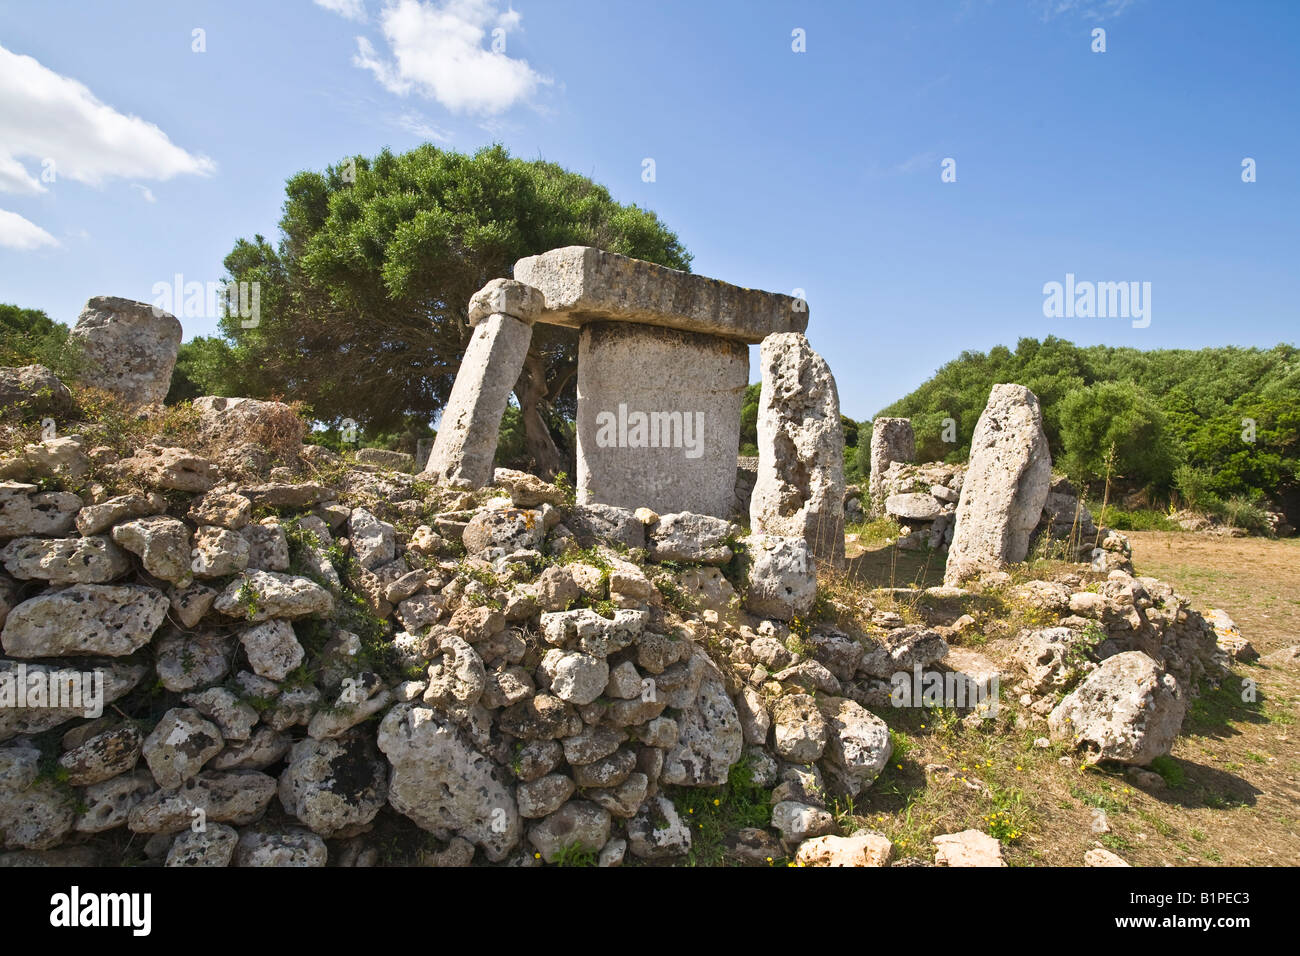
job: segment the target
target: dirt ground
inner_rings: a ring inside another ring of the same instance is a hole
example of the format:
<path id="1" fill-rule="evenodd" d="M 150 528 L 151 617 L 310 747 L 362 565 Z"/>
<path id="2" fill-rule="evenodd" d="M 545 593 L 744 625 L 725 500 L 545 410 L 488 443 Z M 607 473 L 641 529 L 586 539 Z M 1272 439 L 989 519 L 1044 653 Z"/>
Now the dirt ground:
<path id="1" fill-rule="evenodd" d="M 1007 717 L 972 731 L 943 711 L 899 710 L 883 715 L 893 731 L 896 755 L 878 782 L 853 805 L 838 807 L 842 824 L 868 826 L 892 837 L 896 855 L 933 859 L 932 836 L 972 827 L 1000 836 L 1010 865 L 1081 865 L 1089 847 L 1106 847 L 1133 866 L 1300 865 L 1300 730 L 1295 723 L 1300 696 L 1300 662 L 1242 665 L 1217 689 L 1207 687 L 1193 704 L 1171 758 L 1158 766 L 1163 782 L 1142 787 L 1120 769 L 1083 769 L 1062 747 L 1036 748 L 1033 739 L 1047 735 L 1042 720 L 1018 729 L 1012 723 L 1016 702 L 1010 699 Z M 1224 539 L 1185 533 L 1130 532 L 1136 572 L 1167 580 L 1198 609 L 1224 608 L 1262 656 L 1300 644 L 1300 540 Z M 943 558 L 876 545 L 856 547 L 850 539 L 849 553 L 855 575 L 878 586 L 913 587 L 942 583 Z M 977 636 L 970 646 L 999 660 L 1007 649 L 1005 640 L 981 643 Z M 1015 698 L 1004 686 L 1002 699 Z"/>

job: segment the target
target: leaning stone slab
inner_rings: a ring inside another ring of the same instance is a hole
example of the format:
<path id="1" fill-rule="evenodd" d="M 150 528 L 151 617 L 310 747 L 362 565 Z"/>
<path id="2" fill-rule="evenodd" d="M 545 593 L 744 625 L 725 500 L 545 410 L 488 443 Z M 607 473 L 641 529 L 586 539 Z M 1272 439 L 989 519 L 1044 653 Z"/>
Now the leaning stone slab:
<path id="1" fill-rule="evenodd" d="M 818 558 L 833 561 L 844 558 L 844 518 L 843 437 L 836 383 L 826 361 L 811 349 L 805 336 L 798 332 L 767 336 L 760 350 L 763 381 L 758 416 L 759 469 L 750 507 L 750 526 L 755 533 L 803 536 Z"/>
<path id="2" fill-rule="evenodd" d="M 806 303 L 790 296 L 750 289 L 585 246 L 569 246 L 519 260 L 514 265 L 514 278 L 541 291 L 546 308 L 537 321 L 578 327 L 596 318 L 661 326 L 758 343 L 770 333 L 806 330 L 809 316 Z"/>
<path id="3" fill-rule="evenodd" d="M 137 404 L 162 404 L 169 389 L 173 369 L 182 337 L 182 324 L 172 315 L 145 303 L 109 296 L 99 296 L 88 301 L 71 333 L 81 344 L 91 369 L 83 377 L 84 383 L 110 392 L 129 402 Z"/>
<path id="4" fill-rule="evenodd" d="M 1051 485 L 1051 458 L 1038 399 L 1030 390 L 1018 384 L 996 384 L 974 430 L 970 457 L 956 512 L 956 523 L 945 572 L 945 584 L 957 585 L 978 572 L 997 570 L 1006 564 L 1022 561 L 1027 557 L 1031 534 L 1040 519 Z"/>
<path id="5" fill-rule="evenodd" d="M 884 482 L 884 476 L 890 465 L 895 462 L 911 463 L 915 461 L 915 441 L 913 428 L 909 418 L 881 418 L 874 419 L 870 444 L 870 472 L 868 490 L 872 517 L 878 517 L 882 514 L 887 494 Z"/>
<path id="6" fill-rule="evenodd" d="M 491 483 L 500 422 L 508 399 L 522 370 L 532 336 L 532 323 L 541 300 L 523 292 L 507 280 L 494 280 L 471 301 L 471 312 L 484 307 L 481 297 L 490 289 L 497 289 L 491 302 L 496 307 L 514 308 L 524 314 L 516 316 L 496 311 L 479 318 L 464 356 L 440 423 L 434 445 L 422 474 L 440 481 L 462 480 L 477 488 Z"/>

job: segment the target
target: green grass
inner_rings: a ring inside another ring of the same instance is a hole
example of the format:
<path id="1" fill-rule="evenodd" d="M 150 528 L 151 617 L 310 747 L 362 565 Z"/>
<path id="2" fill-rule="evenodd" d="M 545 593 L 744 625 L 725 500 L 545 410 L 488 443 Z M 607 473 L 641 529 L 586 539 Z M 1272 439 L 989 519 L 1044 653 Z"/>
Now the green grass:
<path id="1" fill-rule="evenodd" d="M 1122 531 L 1153 531 L 1176 532 L 1184 530 L 1165 513 L 1150 509 L 1121 510 L 1114 505 L 1108 505 L 1097 513 L 1095 519 L 1098 525 L 1108 527 Z"/>
<path id="2" fill-rule="evenodd" d="M 687 862 L 692 866 L 716 866 L 724 863 L 728 835 L 745 828 L 766 828 L 771 822 L 771 791 L 755 785 L 748 761 L 743 759 L 731 768 L 727 782 L 724 786 L 708 788 L 685 787 L 667 788 L 665 793 L 673 802 L 681 818 L 691 828 L 692 846 Z"/>

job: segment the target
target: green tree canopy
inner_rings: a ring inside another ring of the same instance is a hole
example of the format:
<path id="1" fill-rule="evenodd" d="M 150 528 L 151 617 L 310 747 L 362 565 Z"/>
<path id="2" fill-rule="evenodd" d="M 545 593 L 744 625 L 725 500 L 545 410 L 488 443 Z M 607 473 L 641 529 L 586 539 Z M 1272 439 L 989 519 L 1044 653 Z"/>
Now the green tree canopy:
<path id="1" fill-rule="evenodd" d="M 256 397 L 291 395 L 307 403 L 316 417 L 330 423 L 349 417 L 375 432 L 396 428 L 410 417 L 431 419 L 445 403 L 470 334 L 466 312 L 470 296 L 493 278 L 509 276 L 516 259 L 566 245 L 587 245 L 687 270 L 692 257 L 652 211 L 615 202 L 604 187 L 552 163 L 515 159 L 499 144 L 466 156 L 426 144 L 407 153 L 354 157 L 321 172 L 303 171 L 288 180 L 278 243 L 259 236 L 238 240 L 224 262 L 232 281 L 260 283 L 260 322 L 250 329 L 246 317 L 229 315 L 221 328 L 229 353 L 204 352 L 185 367 L 206 387 L 218 379 L 222 389 Z M 555 442 L 561 419 L 572 415 L 577 336 L 569 329 L 539 325 L 516 391 L 528 450 L 538 469 L 553 472 L 565 464 Z M 205 379 L 204 362 L 216 356 L 218 375 Z"/>
<path id="2" fill-rule="evenodd" d="M 1283 343 L 1270 349 L 1226 347 L 1191 350 L 1142 350 L 1101 346 L 1082 347 L 1050 336 L 1046 340 L 1020 339 L 1014 351 L 1000 345 L 987 352 L 964 352 L 917 389 L 879 413 L 912 418 L 919 460 L 966 461 L 973 429 L 995 382 L 1016 382 L 1032 389 L 1042 402 L 1046 430 L 1054 460 L 1085 481 L 1105 473 L 1105 457 L 1112 441 L 1117 449 L 1113 472 L 1156 491 L 1169 490 L 1175 472 L 1203 475 L 1206 490 L 1221 496 L 1269 497 L 1281 501 L 1294 500 L 1300 484 L 1300 349 Z M 951 418 L 956 442 L 944 441 L 944 425 Z"/>
<path id="3" fill-rule="evenodd" d="M 61 377 L 70 377 L 80 369 L 79 354 L 75 340 L 71 340 L 68 327 L 52 319 L 42 310 L 20 308 L 10 304 L 0 304 L 0 366 L 10 367 L 37 364 L 45 366 Z"/>

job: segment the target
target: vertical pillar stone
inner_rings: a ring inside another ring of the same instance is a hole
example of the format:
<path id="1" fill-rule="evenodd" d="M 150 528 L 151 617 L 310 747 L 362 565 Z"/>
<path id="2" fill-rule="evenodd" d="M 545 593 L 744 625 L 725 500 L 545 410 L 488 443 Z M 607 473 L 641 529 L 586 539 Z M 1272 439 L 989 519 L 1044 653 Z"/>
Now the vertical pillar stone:
<path id="1" fill-rule="evenodd" d="M 804 537 L 817 558 L 834 562 L 844 557 L 844 516 L 843 437 L 837 388 L 827 362 L 811 348 L 802 332 L 775 333 L 763 339 L 760 350 L 762 381 L 757 429 L 759 453 L 758 475 L 750 506 L 751 528 L 756 533 Z"/>
<path id="2" fill-rule="evenodd" d="M 748 380 L 748 346 L 736 339 L 623 321 L 590 321 L 583 325 L 579 345 L 577 396 L 577 487 L 579 500 L 635 509 L 644 506 L 661 513 L 685 511 L 725 518 L 730 516 L 735 486 L 741 405 Z"/>
<path id="3" fill-rule="evenodd" d="M 491 483 L 500 422 L 509 397 L 522 370 L 532 336 L 532 325 L 544 306 L 540 292 L 515 280 L 497 279 L 490 282 L 470 299 L 469 320 L 474 330 L 441 419 L 434 445 L 422 474 L 439 481 L 460 481 L 476 488 Z"/>
<path id="4" fill-rule="evenodd" d="M 885 514 L 884 506 L 888 491 L 884 486 L 884 476 L 890 465 L 895 462 L 911 463 L 915 461 L 915 442 L 912 424 L 908 418 L 882 418 L 874 419 L 870 446 L 869 511 L 870 517 L 879 517 Z"/>
<path id="5" fill-rule="evenodd" d="M 1022 561 L 1027 557 L 1030 535 L 1042 516 L 1051 483 L 1051 459 L 1039 402 L 1032 391 L 1018 384 L 995 384 L 973 434 L 970 457 L 957 507 L 955 528 L 945 571 L 945 584 L 957 585 L 983 571 L 996 570 L 1006 564 Z"/>

